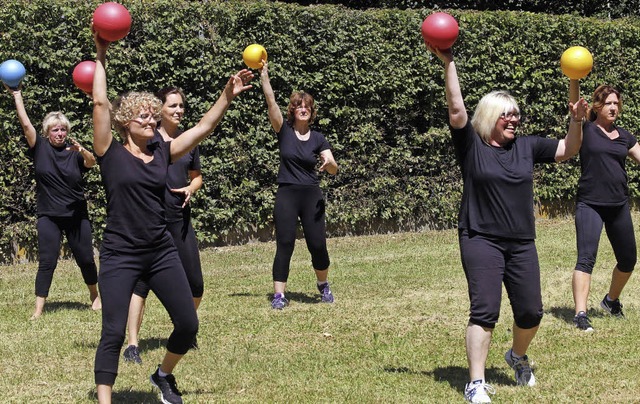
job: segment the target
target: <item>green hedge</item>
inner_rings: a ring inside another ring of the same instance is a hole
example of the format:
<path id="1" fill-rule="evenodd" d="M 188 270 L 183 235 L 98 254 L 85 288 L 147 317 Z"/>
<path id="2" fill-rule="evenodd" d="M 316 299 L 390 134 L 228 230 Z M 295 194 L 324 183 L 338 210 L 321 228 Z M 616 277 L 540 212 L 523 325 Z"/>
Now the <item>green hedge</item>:
<path id="1" fill-rule="evenodd" d="M 187 95 L 186 126 L 194 124 L 219 94 L 229 75 L 243 67 L 241 53 L 245 46 L 255 42 L 263 44 L 269 53 L 270 73 L 278 102 L 284 108 L 292 90 L 303 89 L 315 95 L 319 105 L 317 128 L 327 135 L 342 171 L 337 176 L 321 180 L 328 199 L 328 224 L 330 236 L 425 228 L 445 228 L 454 226 L 462 184 L 449 139 L 441 63 L 426 52 L 420 33 L 420 23 L 432 10 L 358 10 L 329 5 L 311 7 L 267 1 L 170 1 L 125 1 L 135 23 L 126 39 L 113 44 L 108 56 L 108 80 L 112 97 L 128 89 L 153 90 L 171 84 L 183 86 Z M 582 82 L 583 91 L 589 95 L 598 83 L 608 82 L 620 87 L 626 97 L 620 124 L 635 132 L 640 116 L 634 97 L 638 92 L 640 64 L 637 41 L 640 25 L 634 20 L 601 21 L 596 19 L 517 12 L 450 11 L 460 21 L 461 33 L 454 50 L 468 108 L 473 109 L 480 97 L 493 88 L 510 88 L 528 117 L 521 134 L 562 137 L 566 131 L 568 82 L 559 69 L 559 57 L 568 46 L 583 45 L 591 50 L 596 60 L 592 74 Z M 217 129 L 201 146 L 205 185 L 193 202 L 195 229 L 203 245 L 233 243 L 272 238 L 272 211 L 278 160 L 275 138 L 268 122 L 264 98 L 257 79 L 252 90 L 236 100 Z M 15 58 L 23 62 L 28 71 L 23 90 L 27 109 L 36 128 L 47 111 L 64 110 L 73 123 L 72 135 L 91 146 L 91 101 L 72 84 L 71 73 L 77 62 L 95 57 L 88 23 L 98 2 L 50 0 L 0 0 L 0 60 Z M 9 94 L 0 96 L 0 191 L 3 195 L 0 204 L 0 261 L 10 261 L 22 254 L 32 258 L 35 251 L 35 202 L 33 172 Z M 576 161 L 537 169 L 536 194 L 541 201 L 567 201 L 573 198 L 578 171 Z M 88 195 L 97 245 L 100 239 L 105 217 L 104 194 L 97 168 L 88 175 Z"/>

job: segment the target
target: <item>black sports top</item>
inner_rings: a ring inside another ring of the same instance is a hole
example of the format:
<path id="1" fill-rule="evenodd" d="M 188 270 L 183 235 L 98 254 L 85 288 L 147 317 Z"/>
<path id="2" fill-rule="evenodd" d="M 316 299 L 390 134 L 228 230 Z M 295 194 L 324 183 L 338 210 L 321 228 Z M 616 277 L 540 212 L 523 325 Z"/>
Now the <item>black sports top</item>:
<path id="1" fill-rule="evenodd" d="M 619 135 L 616 139 L 610 139 L 595 123 L 588 121 L 583 124 L 583 140 L 580 152 L 581 176 L 578 183 L 577 200 L 590 204 L 608 206 L 618 206 L 626 203 L 629 197 L 628 179 L 625 164 L 629 151 L 637 142 L 636 138 L 625 129 L 617 127 Z"/>
<path id="2" fill-rule="evenodd" d="M 68 144 L 55 148 L 47 139 L 36 135 L 36 142 L 33 148 L 29 148 L 27 153 L 34 161 L 36 185 L 37 205 L 37 216 L 70 217 L 77 212 L 86 215 L 87 208 L 84 193 L 84 181 L 83 176 L 89 169 L 84 166 L 84 160 L 80 153 L 73 151 L 67 150 Z"/>
<path id="3" fill-rule="evenodd" d="M 535 136 L 518 137 L 504 147 L 495 147 L 485 143 L 475 131 L 469 119 L 465 127 L 458 129 L 450 128 L 456 153 L 462 172 L 464 185 L 458 224 L 459 228 L 503 238 L 527 240 L 535 240 L 535 231 L 533 201 L 533 164 L 554 162 L 559 141 L 555 139 L 547 139 Z"/>
<path id="4" fill-rule="evenodd" d="M 305 141 L 298 139 L 292 126 L 285 121 L 277 134 L 279 147 L 280 163 L 277 179 L 277 184 L 314 185 L 319 185 L 319 179 L 316 167 L 318 163 L 318 157 L 320 153 L 325 150 L 330 149 L 330 145 L 321 132 L 311 130 L 309 139 Z"/>
<path id="5" fill-rule="evenodd" d="M 167 180 L 167 170 L 170 160 L 170 142 L 150 142 L 148 148 L 153 152 L 153 160 L 147 163 L 134 156 L 120 143 L 114 140 L 105 154 L 97 159 L 101 168 L 102 180 L 106 190 L 107 204 L 107 217 L 102 246 L 105 248 L 128 253 L 145 252 L 172 245 L 173 241 L 167 229 L 164 211 L 164 198 Z"/>

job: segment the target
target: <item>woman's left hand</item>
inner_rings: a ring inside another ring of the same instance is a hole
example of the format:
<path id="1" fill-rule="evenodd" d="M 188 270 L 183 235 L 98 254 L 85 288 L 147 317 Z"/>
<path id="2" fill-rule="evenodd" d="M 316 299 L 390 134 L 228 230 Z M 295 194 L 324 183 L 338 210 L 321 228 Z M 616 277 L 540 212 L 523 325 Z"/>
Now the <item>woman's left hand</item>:
<path id="1" fill-rule="evenodd" d="M 180 207 L 184 208 L 189 202 L 193 194 L 190 188 L 188 186 L 186 187 L 175 189 L 170 189 L 171 192 L 177 194 L 182 194 L 184 197 L 184 201 L 182 206 Z"/>

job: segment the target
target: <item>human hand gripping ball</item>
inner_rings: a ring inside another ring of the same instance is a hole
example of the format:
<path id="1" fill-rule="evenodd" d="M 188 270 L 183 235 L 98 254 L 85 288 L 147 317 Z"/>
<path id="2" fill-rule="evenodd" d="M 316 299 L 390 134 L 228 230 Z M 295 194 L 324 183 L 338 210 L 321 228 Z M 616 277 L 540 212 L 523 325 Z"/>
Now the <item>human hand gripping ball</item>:
<path id="1" fill-rule="evenodd" d="M 258 44 L 251 44 L 245 48 L 242 55 L 244 63 L 250 68 L 255 69 L 261 69 L 263 66 L 262 60 L 266 61 L 268 56 L 267 52 L 263 46 Z"/>

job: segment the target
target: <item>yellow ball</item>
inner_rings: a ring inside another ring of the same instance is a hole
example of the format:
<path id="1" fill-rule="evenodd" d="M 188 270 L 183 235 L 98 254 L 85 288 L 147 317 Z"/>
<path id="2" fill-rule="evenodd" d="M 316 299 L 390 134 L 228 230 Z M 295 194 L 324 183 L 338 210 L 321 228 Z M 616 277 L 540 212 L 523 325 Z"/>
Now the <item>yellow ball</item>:
<path id="1" fill-rule="evenodd" d="M 252 44 L 247 46 L 243 52 L 243 60 L 246 65 L 250 68 L 254 69 L 258 69 L 262 68 L 262 60 L 267 60 L 267 53 L 264 47 L 258 44 Z"/>
<path id="2" fill-rule="evenodd" d="M 586 48 L 579 46 L 574 46 L 567 49 L 562 55 L 560 61 L 562 72 L 571 79 L 577 80 L 586 77 L 592 69 L 593 65 L 593 58 L 590 52 Z"/>

